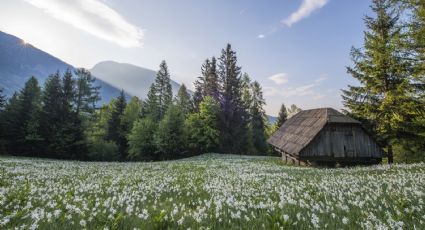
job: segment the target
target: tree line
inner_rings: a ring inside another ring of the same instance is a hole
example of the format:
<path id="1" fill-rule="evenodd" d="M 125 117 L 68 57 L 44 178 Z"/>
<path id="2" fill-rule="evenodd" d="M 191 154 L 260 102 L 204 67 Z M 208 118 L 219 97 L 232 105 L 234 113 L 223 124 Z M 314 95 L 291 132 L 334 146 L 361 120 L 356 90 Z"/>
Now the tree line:
<path id="1" fill-rule="evenodd" d="M 352 48 L 351 53 L 353 66 L 347 67 L 347 72 L 354 78 L 358 80 L 359 85 L 349 85 L 347 89 L 343 90 L 343 101 L 347 113 L 363 122 L 367 128 L 386 149 L 390 153 L 394 152 L 397 161 L 411 161 L 424 160 L 425 154 L 425 0 L 373 0 L 371 8 L 375 15 L 374 17 L 368 16 L 364 17 L 365 27 L 363 48 Z"/>
<path id="2" fill-rule="evenodd" d="M 49 76 L 42 89 L 35 77 L 31 77 L 22 89 L 7 100 L 4 96 L 0 96 L 0 114 L 1 138 L 0 147 L 2 152 L 15 155 L 86 160 L 156 160 L 171 159 L 208 152 L 215 152 L 239 154 L 269 154 L 270 150 L 266 143 L 268 127 L 268 121 L 264 110 L 265 102 L 260 84 L 251 80 L 248 74 L 242 72 L 237 62 L 236 53 L 229 43 L 218 59 L 214 57 L 207 59 L 201 67 L 201 75 L 195 82 L 195 92 L 189 92 L 183 83 L 176 96 L 173 96 L 168 67 L 165 61 L 161 63 L 154 82 L 151 86 L 145 100 L 134 97 L 127 101 L 124 91 L 116 98 L 98 108 L 95 107 L 100 99 L 99 91 L 90 72 L 84 69 L 68 70 L 62 75 L 58 72 Z"/>

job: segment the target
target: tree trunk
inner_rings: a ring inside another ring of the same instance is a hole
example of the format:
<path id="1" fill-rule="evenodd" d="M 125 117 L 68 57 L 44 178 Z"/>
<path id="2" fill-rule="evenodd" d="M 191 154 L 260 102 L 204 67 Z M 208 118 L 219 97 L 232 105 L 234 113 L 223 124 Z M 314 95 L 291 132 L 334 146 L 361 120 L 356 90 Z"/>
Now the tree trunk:
<path id="1" fill-rule="evenodd" d="M 392 164 L 393 162 L 393 154 L 392 145 L 390 145 L 392 144 L 388 145 L 388 164 Z"/>

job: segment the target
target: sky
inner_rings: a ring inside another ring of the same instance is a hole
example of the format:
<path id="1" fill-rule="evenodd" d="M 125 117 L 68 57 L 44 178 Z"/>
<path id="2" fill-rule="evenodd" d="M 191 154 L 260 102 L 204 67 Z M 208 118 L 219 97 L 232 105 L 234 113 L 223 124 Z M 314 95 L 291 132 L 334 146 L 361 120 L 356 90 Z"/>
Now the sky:
<path id="1" fill-rule="evenodd" d="M 351 65 L 350 54 L 351 47 L 361 47 L 363 42 L 364 15 L 372 15 L 369 8 L 370 0 L 271 0 L 264 1 L 244 0 L 206 0 L 202 1 L 190 0 L 158 0 L 154 1 L 136 0 L 2 0 L 0 4 L 0 30 L 18 37 L 76 67 L 92 68 L 98 62 L 108 60 L 133 64 L 150 69 L 157 70 L 161 60 L 166 60 L 173 79 L 186 84 L 189 88 L 193 88 L 192 82 L 200 75 L 200 68 L 205 59 L 214 56 L 219 57 L 221 50 L 229 42 L 237 54 L 242 71 L 247 73 L 262 85 L 266 103 L 266 112 L 271 115 L 277 115 L 281 104 L 289 105 L 295 104 L 304 109 L 323 107 L 343 108 L 341 101 L 341 89 L 356 83 L 346 72 L 346 66 Z"/>

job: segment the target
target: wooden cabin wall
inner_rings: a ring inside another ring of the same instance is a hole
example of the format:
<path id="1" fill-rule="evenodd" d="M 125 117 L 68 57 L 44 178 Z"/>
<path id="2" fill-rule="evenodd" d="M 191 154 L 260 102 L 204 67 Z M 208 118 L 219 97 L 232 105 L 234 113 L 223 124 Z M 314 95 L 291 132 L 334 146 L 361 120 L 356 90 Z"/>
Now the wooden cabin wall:
<path id="1" fill-rule="evenodd" d="M 345 124 L 327 124 L 319 133 L 309 145 L 300 152 L 300 157 L 324 157 L 347 158 L 381 158 L 383 154 L 382 149 L 377 144 L 359 125 Z"/>

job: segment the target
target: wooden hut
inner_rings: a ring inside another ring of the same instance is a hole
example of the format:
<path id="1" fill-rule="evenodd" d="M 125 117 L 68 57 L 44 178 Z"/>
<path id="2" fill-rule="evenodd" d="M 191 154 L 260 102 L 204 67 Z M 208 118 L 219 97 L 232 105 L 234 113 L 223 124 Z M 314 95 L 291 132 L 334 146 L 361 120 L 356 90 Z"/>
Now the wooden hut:
<path id="1" fill-rule="evenodd" d="M 360 122 L 345 115 L 331 108 L 321 108 L 319 109 L 305 110 L 298 113 L 289 119 L 268 139 L 268 143 L 272 145 L 276 150 L 282 154 L 282 159 L 286 161 L 290 160 L 295 163 L 308 165 L 315 164 L 320 164 L 333 165 L 337 163 L 344 165 L 353 164 L 372 164 L 381 162 L 384 152 L 377 143 L 362 127 Z"/>

